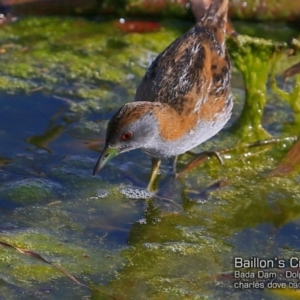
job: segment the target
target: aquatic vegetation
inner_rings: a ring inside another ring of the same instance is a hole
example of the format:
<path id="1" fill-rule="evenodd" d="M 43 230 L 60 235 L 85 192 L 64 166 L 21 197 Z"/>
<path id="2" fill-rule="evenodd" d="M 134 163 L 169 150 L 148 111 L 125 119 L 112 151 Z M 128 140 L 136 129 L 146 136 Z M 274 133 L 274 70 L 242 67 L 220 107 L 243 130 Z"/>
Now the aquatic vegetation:
<path id="1" fill-rule="evenodd" d="M 18 247 L 36 252 L 65 269 L 90 288 L 80 286 L 50 265 L 17 252 L 10 248 L 0 246 L 1 292 L 11 299 L 21 291 L 28 297 L 38 292 L 49 299 L 92 296 L 94 300 L 106 297 L 100 290 L 117 299 L 123 296 L 127 299 L 144 295 L 148 299 L 216 298 L 225 291 L 230 295 L 229 283 L 219 279 L 217 274 L 232 270 L 232 258 L 237 255 L 245 256 L 280 256 L 297 255 L 298 246 L 291 237 L 297 235 L 300 211 L 298 159 L 298 142 L 293 146 L 294 139 L 281 139 L 278 143 L 249 147 L 244 144 L 271 137 L 278 138 L 299 135 L 299 75 L 290 79 L 286 87 L 281 73 L 300 59 L 287 57 L 287 50 L 297 48 L 290 44 L 242 35 L 228 38 L 229 51 L 235 68 L 232 82 L 235 99 L 235 109 L 229 126 L 218 136 L 205 144 L 201 149 L 219 149 L 224 162 L 223 167 L 213 158 L 174 181 L 171 164 L 166 162 L 162 165 L 157 194 L 146 193 L 144 189 L 151 166 L 149 160 L 139 151 L 115 159 L 97 178 L 90 175 L 104 139 L 107 120 L 119 106 L 133 98 L 136 86 L 149 63 L 157 53 L 183 32 L 191 24 L 163 22 L 160 31 L 143 34 L 135 33 L 123 34 L 114 27 L 112 22 L 98 22 L 72 18 L 30 18 L 0 28 L 0 88 L 2 96 L 0 100 L 0 144 L 6 146 L 0 149 L 0 239 Z M 191 156 L 185 155 L 179 159 L 179 168 L 184 168 Z M 274 79 L 276 73 L 277 86 L 271 81 L 273 93 L 269 87 L 268 78 Z M 280 165 L 291 167 L 280 177 Z M 227 152 L 222 149 L 239 145 L 240 141 L 244 145 Z M 297 125 L 291 129 L 286 123 Z M 290 292 L 281 291 L 287 297 Z"/>

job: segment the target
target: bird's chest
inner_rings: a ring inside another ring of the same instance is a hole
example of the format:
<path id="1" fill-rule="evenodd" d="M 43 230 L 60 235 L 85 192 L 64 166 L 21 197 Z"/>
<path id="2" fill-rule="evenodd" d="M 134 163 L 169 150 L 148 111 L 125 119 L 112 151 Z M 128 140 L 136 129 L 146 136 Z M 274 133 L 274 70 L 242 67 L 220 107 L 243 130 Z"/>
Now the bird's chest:
<path id="1" fill-rule="evenodd" d="M 222 129 L 228 119 L 220 119 L 213 122 L 201 121 L 201 120 L 197 122 L 196 126 L 188 131 L 180 137 L 174 140 L 165 140 L 162 136 L 158 136 L 152 140 L 152 143 L 146 147 L 141 150 L 152 156 L 159 158 L 166 158 L 179 155 L 184 153 L 194 148 L 207 140 L 213 136 Z"/>

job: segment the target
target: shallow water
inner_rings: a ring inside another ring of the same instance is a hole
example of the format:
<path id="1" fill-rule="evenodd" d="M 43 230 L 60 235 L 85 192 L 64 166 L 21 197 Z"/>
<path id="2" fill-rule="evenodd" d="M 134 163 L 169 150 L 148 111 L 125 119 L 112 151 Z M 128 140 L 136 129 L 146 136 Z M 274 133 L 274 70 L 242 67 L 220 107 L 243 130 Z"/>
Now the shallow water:
<path id="1" fill-rule="evenodd" d="M 0 299 L 112 299 L 107 295 L 122 299 L 283 299 L 297 295 L 283 289 L 233 289 L 234 280 L 226 272 L 234 270 L 233 259 L 237 256 L 248 258 L 254 256 L 267 259 L 298 257 L 300 200 L 298 173 L 283 178 L 267 177 L 291 146 L 292 142 L 279 143 L 256 155 L 241 156 L 246 153 L 253 154 L 255 150 L 241 150 L 224 157 L 225 164 L 221 167 L 213 157 L 181 178 L 174 181 L 171 161 L 164 161 L 157 184 L 158 190 L 154 196 L 145 191 L 151 166 L 149 158 L 138 150 L 119 156 L 94 177 L 91 173 L 103 144 L 107 120 L 120 105 L 133 98 L 135 87 L 147 64 L 159 51 L 186 28 L 186 24 L 177 27 L 168 25 L 158 33 L 121 35 L 110 24 L 70 19 L 29 19 L 7 27 L 0 34 L 3 41 L 3 63 L 12 63 L 1 71 L 1 79 L 8 86 L 2 86 L 0 120 L 0 240 L 24 249 L 34 251 L 63 268 L 90 288 L 80 286 L 54 267 L 37 259 L 0 245 Z M 264 127 L 274 136 L 291 135 L 284 125 L 292 121 L 293 115 L 289 105 L 270 93 L 263 120 Z M 235 145 L 238 138 L 230 132 L 230 127 L 238 117 L 242 108 L 244 92 L 241 76 L 235 69 L 232 82 L 235 104 L 232 120 L 222 132 L 197 150 L 220 149 Z M 178 168 L 182 169 L 191 158 L 186 154 L 179 159 Z M 282 85 L 288 89 L 291 82 Z M 57 32 L 58 23 L 63 29 Z"/>

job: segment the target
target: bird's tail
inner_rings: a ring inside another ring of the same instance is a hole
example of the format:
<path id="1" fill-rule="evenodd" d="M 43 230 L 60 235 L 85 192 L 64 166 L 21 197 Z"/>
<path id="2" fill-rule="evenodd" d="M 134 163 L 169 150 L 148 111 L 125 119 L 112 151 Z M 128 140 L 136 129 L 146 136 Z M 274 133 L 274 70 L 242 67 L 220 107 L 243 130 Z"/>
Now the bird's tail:
<path id="1" fill-rule="evenodd" d="M 221 34 L 217 36 L 218 42 L 221 44 L 223 44 L 225 38 L 226 28 L 227 19 L 228 7 L 228 0 L 212 0 L 210 7 L 207 9 L 204 15 L 201 19 L 200 21 L 202 26 L 215 26 L 218 31 L 220 31 Z"/>

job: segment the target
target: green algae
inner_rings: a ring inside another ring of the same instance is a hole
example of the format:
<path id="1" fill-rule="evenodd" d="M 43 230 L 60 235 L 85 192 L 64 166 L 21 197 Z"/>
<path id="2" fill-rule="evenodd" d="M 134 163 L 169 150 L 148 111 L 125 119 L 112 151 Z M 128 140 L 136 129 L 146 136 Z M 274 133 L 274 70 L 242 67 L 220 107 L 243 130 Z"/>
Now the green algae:
<path id="1" fill-rule="evenodd" d="M 123 97 L 129 94 L 133 99 L 134 89 L 136 82 L 135 78 L 140 78 L 143 74 L 145 66 L 149 64 L 144 55 L 146 51 L 160 51 L 161 47 L 171 42 L 180 33 L 176 31 L 172 32 L 163 30 L 159 32 L 142 35 L 138 34 L 124 35 L 115 29 L 112 22 L 101 23 L 69 18 L 62 19 L 54 18 L 27 18 L 6 27 L 0 33 L 2 53 L 0 63 L 2 84 L 0 88 L 4 91 L 12 89 L 27 91 L 40 87 L 51 93 L 90 101 L 80 105 L 77 100 L 74 110 L 98 109 L 100 99 L 102 103 L 111 104 L 115 108 L 120 105 Z"/>
<path id="2" fill-rule="evenodd" d="M 2 197 L 8 197 L 11 201 L 19 203 L 42 203 L 46 200 L 50 198 L 53 193 L 59 186 L 49 181 L 42 179 L 24 179 L 26 180 L 17 181 L 1 187 L 0 190 Z"/>
<path id="3" fill-rule="evenodd" d="M 268 41 L 256 38 L 250 38 L 246 36 L 238 36 L 229 39 L 229 44 L 232 50 L 234 47 L 238 50 L 230 52 L 235 65 L 243 75 L 245 86 L 245 102 L 243 110 L 238 120 L 232 130 L 244 139 L 263 139 L 269 137 L 269 134 L 262 128 L 262 118 L 267 98 L 267 89 L 266 85 L 272 63 L 272 59 L 276 52 L 277 47 L 272 41 Z"/>
<path id="4" fill-rule="evenodd" d="M 33 229 L 18 233 L 10 232 L 0 238 L 17 246 L 35 251 L 62 267 L 81 280 L 92 277 L 92 285 L 96 274 L 104 274 L 113 270 L 106 285 L 110 295 L 116 298 L 135 299 L 142 295 L 150 299 L 181 299 L 185 296 L 195 299 L 214 299 L 217 292 L 210 286 L 215 279 L 216 274 L 230 269 L 232 259 L 236 254 L 234 247 L 225 240 L 246 228 L 254 228 L 267 222 L 278 228 L 299 218 L 300 210 L 299 205 L 300 201 L 297 182 L 291 179 L 264 178 L 266 173 L 276 165 L 276 161 L 272 157 L 279 158 L 278 149 L 272 149 L 272 153 L 264 156 L 248 158 L 238 164 L 233 160 L 228 160 L 223 168 L 209 160 L 208 165 L 189 173 L 181 183 L 177 181 L 172 199 L 182 205 L 184 211 L 178 211 L 178 207 L 167 201 L 167 207 L 161 208 L 163 199 L 153 199 L 145 203 L 145 208 L 139 213 L 138 204 L 123 196 L 113 184 L 103 184 L 103 179 L 92 180 L 82 171 L 90 169 L 90 161 L 78 156 L 66 158 L 60 162 L 60 169 L 64 168 L 68 175 L 65 180 L 65 187 L 72 186 L 72 193 L 78 197 L 70 196 L 70 200 L 59 197 L 60 202 L 38 207 L 26 207 L 16 210 L 14 219 L 28 218 Z M 10 268 L 5 268 L 5 274 L 14 282 L 25 281 L 31 285 L 38 282 L 51 282 L 65 276 L 53 268 L 31 258 L 24 258 L 10 249 L 2 248 L 0 257 L 5 258 L 3 265 L 11 264 Z M 127 248 L 119 252 L 105 251 L 105 247 L 110 246 L 105 240 L 105 232 L 110 236 L 121 221 L 123 225 L 130 223 L 130 229 L 126 232 Z M 198 203 L 190 197 L 188 190 L 192 187 L 200 189 L 219 178 L 220 174 L 229 180 L 230 184 L 223 189 L 210 191 L 206 204 Z M 88 233 L 88 228 L 102 229 L 102 234 L 97 237 L 94 231 Z M 95 299 L 103 299 L 103 295 L 96 291 L 90 291 Z M 116 176 L 119 165 L 115 164 L 109 173 Z M 59 174 L 50 170 L 51 176 L 59 180 Z M 72 184 L 72 175 L 75 179 L 81 171 L 79 179 Z M 257 255 L 261 256 L 263 252 L 257 251 Z M 139 215 L 140 219 L 132 223 Z"/>
<path id="5" fill-rule="evenodd" d="M 195 238 L 195 232 L 200 227 L 195 224 L 195 219 L 174 214 L 162 215 L 158 216 L 159 211 L 150 202 L 145 213 L 147 221 L 134 224 L 129 237 L 129 241 L 130 245 L 134 245 L 134 249 L 124 252 L 127 261 L 126 265 L 119 273 L 118 280 L 113 281 L 110 286 L 115 291 L 114 295 L 118 298 L 122 293 L 126 298 L 137 298 L 139 293 L 144 295 L 151 299 L 159 298 L 162 299 L 180 299 L 184 294 L 196 299 L 212 294 L 204 285 L 196 284 L 195 280 L 198 282 L 209 281 L 209 276 L 208 272 L 215 272 L 218 268 L 218 254 L 227 252 L 230 247 L 208 236 L 202 232 Z M 124 284 L 128 284 L 135 282 L 134 286 L 129 290 L 124 290 Z M 194 238 L 192 242 L 190 238 L 191 232 L 194 232 Z"/>
<path id="6" fill-rule="evenodd" d="M 69 97 L 72 101 L 72 109 L 76 112 L 91 110 L 99 110 L 103 104 L 109 109 L 115 109 L 122 104 L 124 97 L 132 100 L 136 86 L 152 59 L 173 40 L 183 32 L 167 22 L 168 30 L 164 28 L 157 32 L 142 34 L 133 33 L 124 35 L 114 28 L 113 22 L 94 22 L 81 19 L 63 18 L 27 18 L 3 28 L 0 33 L 2 54 L 0 63 L 1 73 L 0 79 L 2 91 L 29 91 L 40 88 L 50 93 Z M 283 43 L 279 44 L 268 40 L 253 38 L 240 34 L 237 38 L 228 38 L 228 48 L 235 65 L 242 73 L 245 81 L 246 101 L 244 111 L 237 126 L 242 134 L 252 134 L 256 138 L 262 138 L 268 136 L 260 125 L 263 111 L 266 101 L 266 85 L 272 62 L 288 45 Z"/>
<path id="7" fill-rule="evenodd" d="M 43 257 L 48 261 L 78 275 L 83 274 L 87 275 L 98 270 L 98 268 L 110 268 L 113 263 L 112 259 L 107 265 L 105 257 L 109 252 L 105 251 L 96 253 L 90 249 L 74 244 L 66 243 L 57 239 L 57 237 L 47 233 L 34 230 L 30 230 L 7 236 L 1 236 L 1 241 L 5 242 L 19 248 L 32 251 L 37 253 Z M 41 282 L 52 280 L 56 278 L 65 276 L 65 274 L 46 262 L 36 257 L 12 251 L 12 248 L 8 248 L 2 245 L 0 248 L 0 265 L 4 275 L 12 277 L 17 281 L 28 281 L 26 282 L 43 281 Z M 9 269 L 4 267 L 10 265 Z"/>
<path id="8" fill-rule="evenodd" d="M 97 177 L 92 177 L 91 172 L 97 157 L 90 158 L 90 152 L 85 152 L 74 141 L 60 152 L 61 157 L 52 163 L 54 154 L 49 151 L 49 143 L 60 137 L 61 130 L 51 126 L 42 134 L 32 134 L 28 142 L 37 147 L 47 149 L 43 153 L 44 161 L 50 164 L 41 172 L 38 167 L 41 162 L 38 157 L 10 157 L 11 162 L 5 170 L 16 174 L 26 171 L 27 176 L 39 178 L 27 180 L 28 186 L 17 180 L 15 186 L 5 182 L 1 183 L 1 198 L 20 207 L 12 209 L 13 219 L 1 211 L 1 226 L 10 228 L 10 222 L 15 222 L 17 226 L 25 227 L 24 231 L 6 230 L 1 239 L 20 247 L 35 251 L 79 277 L 98 284 L 104 281 L 111 294 L 117 298 L 138 299 L 142 296 L 148 299 L 180 299 L 187 297 L 194 299 L 215 299 L 219 289 L 211 286 L 218 273 L 232 269 L 232 257 L 248 251 L 236 250 L 231 238 L 245 230 L 259 231 L 259 226 L 267 223 L 277 230 L 300 219 L 299 173 L 285 178 L 267 177 L 291 145 L 287 142 L 264 149 L 269 151 L 262 154 L 246 149 L 227 154 L 224 167 L 212 159 L 174 183 L 168 164 L 162 165 L 160 186 L 161 192 L 146 201 L 140 199 L 143 193 L 126 192 L 126 188 L 136 182 L 146 185 L 150 164 L 149 159 L 142 154 L 130 153 L 113 162 Z M 0 35 L 5 43 L 1 46 L 7 51 L 3 54 L 1 77 L 10 79 L 15 78 L 26 85 L 25 90 L 41 86 L 50 93 L 60 95 L 70 104 L 69 113 L 73 122 L 65 122 L 64 130 L 82 143 L 91 137 L 104 138 L 106 122 L 94 123 L 84 118 L 88 112 L 114 109 L 133 97 L 135 87 L 151 59 L 180 33 L 177 28 L 143 35 L 135 34 L 123 35 L 104 24 L 82 20 L 49 18 L 41 19 L 28 19 L 4 28 Z M 269 100 L 266 84 L 270 66 L 276 48 L 272 42 L 243 36 L 235 40 L 229 39 L 229 50 L 236 65 L 244 75 L 248 89 L 245 108 L 237 124 L 235 135 L 226 131 L 213 142 L 207 143 L 206 147 L 218 149 L 232 145 L 241 138 L 245 140 L 261 138 L 268 136 L 262 126 L 262 111 Z M 12 282 L 24 281 L 29 285 L 52 282 L 64 275 L 50 266 L 23 256 L 7 248 L 0 248 L 2 261 L 1 268 Z M 257 238 L 250 248 L 257 256 L 262 256 L 266 250 L 261 248 L 262 239 Z M 203 189 L 215 182 L 223 179 L 229 183 L 222 188 L 216 188 L 201 194 Z M 17 67 L 10 66 L 6 71 L 3 64 L 13 58 Z M 39 29 L 39 25 L 54 31 L 59 25 L 63 30 L 56 30 L 53 34 Z M 55 281 L 62 290 L 72 290 L 75 297 L 78 292 Z M 93 298 L 103 299 L 103 295 L 91 290 Z M 68 154 L 73 147 L 80 154 L 76 155 Z M 181 168 L 187 160 L 187 154 L 179 163 Z M 30 65 L 22 67 L 18 74 L 18 66 L 22 66 L 24 60 Z M 126 245 L 126 249 L 114 250 L 121 245 Z M 8 47 L 9 43 L 17 43 L 16 47 Z M 280 248 L 275 255 L 284 253 Z M 33 28 L 32 36 L 27 30 Z M 269 128 L 269 121 L 263 126 Z M 291 252 L 297 255 L 297 248 Z"/>
<path id="9" fill-rule="evenodd" d="M 66 18 L 62 20 L 58 18 L 27 18 L 6 27 L 0 32 L 2 54 L 0 63 L 2 84 L 0 89 L 14 91 L 18 90 L 29 91 L 39 87 L 50 93 L 71 98 L 73 112 L 83 112 L 89 110 L 98 110 L 104 105 L 108 109 L 115 109 L 123 103 L 124 97 L 133 100 L 135 88 L 153 57 L 183 32 L 167 23 L 168 31 L 164 28 L 157 32 L 142 34 L 133 33 L 124 35 L 114 28 L 113 22 L 98 23 L 81 19 Z M 228 39 L 228 48 L 235 65 L 242 74 L 245 82 L 246 99 L 244 109 L 235 127 L 242 137 L 251 135 L 255 138 L 265 138 L 269 136 L 261 126 L 261 121 L 265 104 L 267 100 L 267 90 L 266 85 L 272 64 L 283 51 L 290 46 L 286 43 L 276 43 L 270 40 L 254 38 L 244 35 L 239 35 Z"/>
<path id="10" fill-rule="evenodd" d="M 283 89 L 279 88 L 276 82 L 275 75 L 275 65 L 274 68 L 271 74 L 272 78 L 271 85 L 273 91 L 290 105 L 294 115 L 294 120 L 292 123 L 294 128 L 293 133 L 294 131 L 296 135 L 300 132 L 296 129 L 298 129 L 300 124 L 300 100 L 299 102 L 300 96 L 300 75 L 295 76 L 294 85 L 293 90 L 289 92 L 284 91 Z"/>
<path id="11" fill-rule="evenodd" d="M 269 75 L 273 76 L 272 85 L 274 90 L 281 96 L 289 102 L 295 114 L 296 121 L 298 117 L 298 110 L 299 88 L 297 80 L 291 93 L 281 92 L 275 87 L 274 70 L 278 61 L 287 55 L 288 51 L 297 51 L 299 48 L 296 39 L 290 43 L 276 42 L 259 38 L 255 38 L 244 35 L 239 35 L 228 38 L 228 44 L 230 53 L 235 65 L 241 73 L 244 79 L 245 89 L 245 103 L 243 109 L 239 118 L 231 129 L 233 133 L 238 135 L 242 141 L 265 139 L 271 136 L 262 126 L 262 119 L 265 106 L 267 102 L 268 94 L 267 86 Z"/>
<path id="12" fill-rule="evenodd" d="M 287 184 L 280 183 L 280 189 L 276 180 L 263 180 L 254 172 L 250 176 L 244 164 L 231 171 L 245 174 L 235 175 L 233 185 L 223 190 L 211 192 L 206 204 L 198 204 L 183 195 L 183 206 L 187 214 L 164 214 L 150 202 L 145 213 L 145 219 L 138 221 L 131 229 L 128 242 L 135 248 L 125 251 L 126 265 L 119 273 L 117 280 L 112 281 L 110 285 L 116 298 L 124 294 L 126 299 L 135 298 L 140 294 L 146 295 L 150 299 L 180 299 L 184 296 L 196 299 L 214 299 L 216 294 L 208 286 L 214 279 L 215 274 L 219 273 L 231 267 L 230 261 L 237 253 L 233 246 L 223 240 L 246 228 L 256 228 L 261 224 L 268 222 L 279 228 L 290 222 L 298 219 L 300 213 L 298 189 L 294 182 Z M 262 258 L 265 253 L 254 244 L 251 248 L 251 255 L 257 255 Z M 130 290 L 124 290 L 124 286 L 131 285 Z M 202 174 L 197 172 L 199 181 L 202 179 Z M 189 185 L 191 181 L 187 179 L 184 184 Z M 273 195 L 270 195 L 269 190 L 273 190 Z M 259 169 L 259 162 L 255 164 Z"/>

